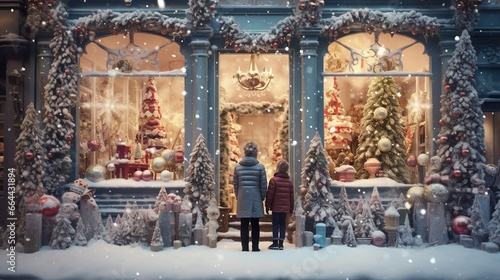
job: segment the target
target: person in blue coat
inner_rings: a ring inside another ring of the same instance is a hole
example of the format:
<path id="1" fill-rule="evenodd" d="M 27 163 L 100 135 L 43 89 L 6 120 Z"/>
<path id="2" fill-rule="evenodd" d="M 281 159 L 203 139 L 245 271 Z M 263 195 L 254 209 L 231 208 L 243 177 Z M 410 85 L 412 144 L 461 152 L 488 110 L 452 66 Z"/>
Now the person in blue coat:
<path id="1" fill-rule="evenodd" d="M 259 218 L 264 217 L 264 213 L 263 202 L 266 197 L 267 191 L 267 180 L 265 167 L 257 161 L 258 147 L 254 142 L 247 142 L 244 146 L 244 156 L 236 166 L 234 170 L 233 182 L 234 190 L 237 200 L 237 218 L 240 218 L 241 222 L 240 234 L 242 247 L 242 251 L 249 251 L 249 223 L 251 223 L 252 231 L 252 251 L 260 251 L 259 246 L 260 231 Z"/>

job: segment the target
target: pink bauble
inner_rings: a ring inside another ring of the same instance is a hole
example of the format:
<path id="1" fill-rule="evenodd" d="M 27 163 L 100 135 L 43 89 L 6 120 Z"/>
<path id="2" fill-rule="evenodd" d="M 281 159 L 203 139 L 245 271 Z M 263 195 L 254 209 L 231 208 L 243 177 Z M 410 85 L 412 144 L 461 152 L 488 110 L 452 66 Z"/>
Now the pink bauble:
<path id="1" fill-rule="evenodd" d="M 54 196 L 48 195 L 43 195 L 40 199 L 40 212 L 42 215 L 50 217 L 50 216 L 54 216 L 58 213 L 60 206 L 60 201 L 56 198 Z"/>
<path id="2" fill-rule="evenodd" d="M 408 156 L 406 160 L 406 164 L 410 167 L 415 167 L 417 164 L 417 159 L 415 155 L 411 155 L 409 156 Z"/>
<path id="3" fill-rule="evenodd" d="M 138 170 L 139 171 L 136 171 L 134 172 L 132 178 L 134 179 L 132 180 L 139 181 L 142 179 L 143 172 Z"/>
<path id="4" fill-rule="evenodd" d="M 371 236 L 371 244 L 380 247 L 384 246 L 386 242 L 386 236 L 382 231 L 378 230 L 377 230 L 373 232 Z"/>
<path id="5" fill-rule="evenodd" d="M 87 146 L 89 149 L 89 150 L 93 152 L 99 150 L 100 146 L 100 144 L 98 140 L 96 139 L 92 139 L 87 142 Z"/>
<path id="6" fill-rule="evenodd" d="M 147 181 L 151 181 L 153 178 L 153 173 L 149 170 L 145 170 L 144 172 L 143 170 L 142 176 L 142 180 Z"/>
<path id="7" fill-rule="evenodd" d="M 451 223 L 451 226 L 454 233 L 459 235 L 464 234 L 468 234 L 469 232 L 468 224 L 469 226 L 471 223 L 471 221 L 469 217 L 461 215 L 454 217 Z"/>

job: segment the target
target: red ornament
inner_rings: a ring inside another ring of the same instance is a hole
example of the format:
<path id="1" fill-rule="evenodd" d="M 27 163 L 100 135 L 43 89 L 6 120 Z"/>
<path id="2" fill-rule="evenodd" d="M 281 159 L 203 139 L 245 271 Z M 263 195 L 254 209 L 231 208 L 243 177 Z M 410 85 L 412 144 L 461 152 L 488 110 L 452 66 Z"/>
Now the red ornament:
<path id="1" fill-rule="evenodd" d="M 54 216 L 58 213 L 60 206 L 60 201 L 56 198 L 54 196 L 48 195 L 43 195 L 40 199 L 40 213 L 45 216 L 50 216 L 48 217 Z"/>
<path id="2" fill-rule="evenodd" d="M 466 93 L 462 91 L 460 92 L 460 96 L 462 96 L 462 97 L 466 95 Z"/>
<path id="3" fill-rule="evenodd" d="M 462 155 L 465 156 L 469 155 L 470 154 L 470 150 L 466 149 L 462 149 L 461 152 Z"/>
<path id="4" fill-rule="evenodd" d="M 444 136 L 441 136 L 439 141 L 441 141 L 439 142 L 443 144 L 446 143 L 448 141 L 448 137 Z"/>
<path id="5" fill-rule="evenodd" d="M 53 156 L 53 153 L 49 152 L 48 154 L 47 152 L 47 157 L 49 158 L 53 158 L 54 154 Z"/>
<path id="6" fill-rule="evenodd" d="M 234 51 L 237 52 L 241 49 L 240 48 L 239 45 L 235 45 L 234 47 Z"/>
<path id="7" fill-rule="evenodd" d="M 212 11 L 214 11 L 216 9 L 216 5 L 214 4 L 215 5 L 212 5 L 208 8 Z"/>
<path id="8" fill-rule="evenodd" d="M 456 136 L 458 137 L 455 137 L 455 141 L 458 142 L 461 140 L 460 137 Z"/>
<path id="9" fill-rule="evenodd" d="M 445 160 L 446 163 L 450 164 L 452 161 L 453 160 L 449 157 L 448 156 Z"/>
<path id="10" fill-rule="evenodd" d="M 417 164 L 417 159 L 415 155 L 411 155 L 409 156 L 408 156 L 406 160 L 406 164 L 411 167 L 415 167 Z"/>
<path id="11" fill-rule="evenodd" d="M 176 151 L 174 157 L 176 163 L 183 163 L 184 161 L 184 152 L 179 150 L 180 151 Z"/>
<path id="12" fill-rule="evenodd" d="M 24 157 L 26 158 L 24 159 L 31 160 L 32 160 L 34 156 L 32 152 L 26 152 Z"/>
<path id="13" fill-rule="evenodd" d="M 471 221 L 469 217 L 461 215 L 454 217 L 451 223 L 451 226 L 454 233 L 458 235 L 467 234 L 469 233 L 469 229 L 468 227 L 471 223 Z"/>
<path id="14" fill-rule="evenodd" d="M 142 172 L 142 180 L 147 181 L 151 181 L 153 178 L 153 174 L 150 170 L 146 170 Z"/>
<path id="15" fill-rule="evenodd" d="M 457 118 L 461 115 L 457 112 L 452 112 L 451 115 L 452 117 Z"/>
<path id="16" fill-rule="evenodd" d="M 135 23 L 136 25 L 140 25 L 141 23 L 141 22 L 138 18 L 136 21 L 135 19 Z"/>
<path id="17" fill-rule="evenodd" d="M 449 92 L 451 87 L 449 85 L 445 85 L 445 87 L 444 87 L 447 92 Z"/>
<path id="18" fill-rule="evenodd" d="M 454 175 L 452 176 L 459 177 L 463 174 L 462 173 L 460 170 L 456 169 L 457 170 L 453 170 L 452 174 Z"/>
<path id="19" fill-rule="evenodd" d="M 134 172 L 132 178 L 135 181 L 140 181 L 142 178 L 143 172 L 139 170 L 138 170 Z"/>
<path id="20" fill-rule="evenodd" d="M 302 10 L 304 10 L 306 8 L 306 4 L 304 3 L 300 3 L 299 5 L 299 9 Z"/>
<path id="21" fill-rule="evenodd" d="M 444 126 L 445 125 L 445 121 L 442 119 L 439 120 L 440 125 Z"/>
<path id="22" fill-rule="evenodd" d="M 89 150 L 93 152 L 99 150 L 100 146 L 99 141 L 97 139 L 93 139 L 88 141 L 87 146 L 89 149 Z"/>
<path id="23" fill-rule="evenodd" d="M 66 69 L 65 72 L 66 75 L 68 75 L 72 72 L 68 69 Z"/>
<path id="24" fill-rule="evenodd" d="M 279 45 L 278 44 L 277 42 L 274 42 L 272 45 L 275 51 L 276 50 L 277 50 Z"/>

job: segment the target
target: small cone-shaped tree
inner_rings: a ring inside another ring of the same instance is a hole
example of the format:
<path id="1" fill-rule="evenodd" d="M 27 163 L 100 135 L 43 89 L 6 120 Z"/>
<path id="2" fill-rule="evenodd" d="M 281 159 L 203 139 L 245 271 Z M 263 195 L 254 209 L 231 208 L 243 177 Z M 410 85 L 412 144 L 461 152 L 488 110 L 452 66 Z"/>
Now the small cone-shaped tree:
<path id="1" fill-rule="evenodd" d="M 370 238 L 372 233 L 376 230 L 375 223 L 374 225 L 373 217 L 369 204 L 365 201 L 363 205 L 363 211 L 361 215 L 357 215 L 355 219 L 354 229 L 356 237 L 366 238 Z"/>
<path id="2" fill-rule="evenodd" d="M 387 234 L 385 228 L 385 210 L 382 204 L 378 190 L 377 186 L 374 186 L 370 199 L 369 203 L 371 211 L 373 216 L 373 220 L 376 228 L 382 231 Z"/>
<path id="3" fill-rule="evenodd" d="M 73 245 L 80 246 L 86 246 L 87 244 L 88 243 L 84 233 L 85 227 L 83 223 L 81 217 L 78 221 L 77 226 L 75 230 L 75 236 L 73 241 Z"/>
<path id="4" fill-rule="evenodd" d="M 484 168 L 486 147 L 484 141 L 485 134 L 483 114 L 478 94 L 474 87 L 474 73 L 477 68 L 476 64 L 477 58 L 468 32 L 464 30 L 449 62 L 444 79 L 444 90 L 441 95 L 441 120 L 439 121 L 442 126 L 437 139 L 439 146 L 437 154 L 441 159 L 440 175 L 450 177 L 449 187 L 450 195 L 447 205 L 453 215 L 466 215 L 474 200 L 473 189 L 477 189 L 479 193 L 484 193 Z"/>
<path id="5" fill-rule="evenodd" d="M 153 209 L 156 214 L 160 213 L 159 212 L 160 206 L 162 202 L 165 202 L 168 194 L 167 193 L 165 187 L 161 187 L 161 188 L 156 198 L 156 200 Z"/>
<path id="6" fill-rule="evenodd" d="M 498 201 L 495 207 L 495 210 L 492 215 L 489 225 L 489 241 L 494 243 L 500 246 L 500 201 Z"/>
<path id="7" fill-rule="evenodd" d="M 162 115 L 157 97 L 157 93 L 156 82 L 153 77 L 149 77 L 148 82 L 146 82 L 144 97 L 142 104 L 142 108 L 140 114 L 140 121 L 139 119 L 140 130 L 137 136 L 142 138 L 142 144 L 147 145 L 153 145 L 151 139 L 158 139 L 160 140 L 164 138 L 166 134 L 165 129 L 161 124 Z M 136 139 L 140 141 L 141 139 Z"/>
<path id="8" fill-rule="evenodd" d="M 344 216 L 347 216 L 352 218 L 353 214 L 353 211 L 350 204 L 348 200 L 347 192 L 345 186 L 342 186 L 340 191 L 338 204 L 337 213 L 335 217 L 336 222 L 342 222 Z"/>
<path id="9" fill-rule="evenodd" d="M 69 247 L 72 243 L 75 234 L 75 230 L 72 226 L 70 220 L 65 217 L 60 217 L 56 225 L 53 230 L 50 242 L 51 247 L 55 249 L 65 249 Z"/>
<path id="10" fill-rule="evenodd" d="M 355 247 L 358 245 L 354 232 L 353 227 L 351 223 L 349 223 L 348 226 L 346 233 L 344 235 L 344 242 L 347 246 L 351 247 Z"/>
<path id="11" fill-rule="evenodd" d="M 485 225 L 485 223 L 483 219 L 481 206 L 477 195 L 476 194 L 473 204 L 470 209 L 470 215 L 471 225 L 470 223 L 469 227 L 471 230 L 471 235 L 482 236 L 488 233 L 488 229 Z"/>
<path id="12" fill-rule="evenodd" d="M 335 222 L 334 216 L 337 215 L 333 205 L 334 201 L 333 195 L 330 189 L 331 183 L 328 168 L 327 156 L 325 151 L 323 148 L 321 138 L 317 132 L 311 142 L 309 150 L 306 155 L 305 164 L 302 169 L 300 191 L 302 197 L 303 205 L 307 217 L 314 219 L 315 222 L 322 222 L 329 226 L 333 226 Z"/>
<path id="13" fill-rule="evenodd" d="M 391 77 L 374 77 L 371 82 L 367 95 L 368 98 L 364 106 L 363 113 L 361 133 L 358 138 L 359 145 L 356 151 L 354 164 L 360 178 L 369 178 L 369 172 L 363 168 L 365 163 L 369 158 L 377 158 L 381 163 L 381 168 L 388 177 L 398 182 L 405 183 L 409 183 L 409 173 L 406 166 L 406 162 L 407 154 L 405 144 L 405 127 L 403 122 L 402 111 L 398 99 L 400 92 L 399 86 L 394 81 Z"/>
<path id="14" fill-rule="evenodd" d="M 164 246 L 164 245 L 161 233 L 160 231 L 159 222 L 157 221 L 154 229 L 151 241 L 151 246 L 155 246 L 159 247 Z"/>
<path id="15" fill-rule="evenodd" d="M 187 170 L 188 176 L 184 179 L 187 183 L 184 189 L 184 198 L 189 200 L 192 205 L 193 214 L 196 211 L 198 215 L 202 214 L 202 221 L 204 225 L 209 221 L 205 211 L 209 206 L 211 200 L 215 198 L 215 190 L 214 167 L 212 159 L 205 142 L 205 138 L 200 134 L 190 155 L 189 166 Z"/>

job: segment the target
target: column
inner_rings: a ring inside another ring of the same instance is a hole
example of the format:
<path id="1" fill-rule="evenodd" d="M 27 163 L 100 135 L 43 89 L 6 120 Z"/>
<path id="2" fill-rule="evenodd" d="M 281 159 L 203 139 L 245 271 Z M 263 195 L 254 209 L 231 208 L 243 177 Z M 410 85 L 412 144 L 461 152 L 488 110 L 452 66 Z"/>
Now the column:
<path id="1" fill-rule="evenodd" d="M 322 116 L 323 114 L 323 109 L 317 109 L 323 107 L 319 103 L 320 99 L 320 91 L 318 88 L 318 58 L 317 49 L 319 45 L 318 39 L 320 30 L 319 28 L 299 29 L 300 40 L 301 76 L 302 122 L 302 136 L 303 154 L 308 150 L 310 142 L 316 131 L 320 131 L 320 135 L 322 135 L 323 127 L 323 119 L 318 117 L 319 110 Z"/>

